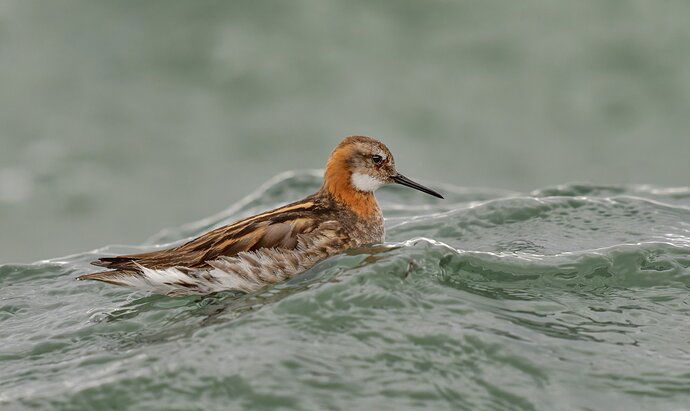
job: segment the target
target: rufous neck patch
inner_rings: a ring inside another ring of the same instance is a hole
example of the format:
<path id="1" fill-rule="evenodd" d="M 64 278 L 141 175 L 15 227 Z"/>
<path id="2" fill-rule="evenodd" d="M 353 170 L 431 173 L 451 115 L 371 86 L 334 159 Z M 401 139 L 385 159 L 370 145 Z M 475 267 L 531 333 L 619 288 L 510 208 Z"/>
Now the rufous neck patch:
<path id="1" fill-rule="evenodd" d="M 355 189 L 352 184 L 352 173 L 349 169 L 347 160 L 352 153 L 352 147 L 344 146 L 346 147 L 340 147 L 333 152 L 327 164 L 324 176 L 324 185 L 327 191 L 338 201 L 346 205 L 362 218 L 369 218 L 379 211 L 379 207 L 373 192 L 365 192 Z"/>

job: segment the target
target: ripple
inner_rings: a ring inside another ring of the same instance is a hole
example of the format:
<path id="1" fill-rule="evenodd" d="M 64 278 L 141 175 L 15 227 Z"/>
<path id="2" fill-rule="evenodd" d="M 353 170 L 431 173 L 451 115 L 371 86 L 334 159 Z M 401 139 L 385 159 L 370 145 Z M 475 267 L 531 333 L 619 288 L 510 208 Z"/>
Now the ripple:
<path id="1" fill-rule="evenodd" d="M 690 313 L 690 200 L 683 188 L 571 184 L 537 190 L 529 194 L 428 184 L 449 194 L 445 203 L 396 189 L 381 192 L 389 243 L 336 255 L 289 281 L 249 294 L 231 292 L 199 297 L 169 298 L 122 288 L 74 281 L 96 254 L 128 252 L 161 247 L 201 233 L 207 229 L 302 196 L 319 186 L 318 172 L 290 172 L 277 177 L 249 197 L 218 214 L 192 224 L 158 233 L 144 246 L 112 246 L 62 258 L 23 265 L 0 265 L 0 339 L 3 343 L 0 405 L 74 409 L 99 407 L 206 408 L 228 407 L 357 408 L 485 408 L 548 409 L 565 399 L 575 408 L 603 408 L 613 388 L 621 408 L 645 404 L 653 408 L 676 408 L 687 400 L 690 387 L 687 318 Z"/>

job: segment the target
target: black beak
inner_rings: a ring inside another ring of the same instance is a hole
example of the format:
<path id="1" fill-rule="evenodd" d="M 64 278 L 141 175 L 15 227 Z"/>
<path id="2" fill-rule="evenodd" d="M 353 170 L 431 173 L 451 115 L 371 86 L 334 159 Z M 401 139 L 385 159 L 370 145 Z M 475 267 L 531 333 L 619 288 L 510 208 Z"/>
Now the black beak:
<path id="1" fill-rule="evenodd" d="M 395 183 L 410 187 L 423 192 L 431 195 L 435 197 L 443 199 L 443 196 L 435 191 L 434 191 L 415 182 L 400 174 L 393 176 L 392 178 Z"/>

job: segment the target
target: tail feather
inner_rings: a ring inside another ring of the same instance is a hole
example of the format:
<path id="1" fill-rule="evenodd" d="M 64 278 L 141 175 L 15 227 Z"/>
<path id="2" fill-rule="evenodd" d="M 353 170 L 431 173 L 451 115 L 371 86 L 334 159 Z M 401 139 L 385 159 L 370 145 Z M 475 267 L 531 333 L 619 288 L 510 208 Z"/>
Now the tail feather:
<path id="1" fill-rule="evenodd" d="M 113 271 L 106 271 L 89 274 L 82 275 L 76 278 L 79 280 L 92 280 L 99 281 L 115 285 L 124 286 L 131 286 L 129 283 L 123 280 L 126 276 L 134 275 L 134 273 L 118 270 Z"/>
<path id="2" fill-rule="evenodd" d="M 124 257 L 118 256 L 120 257 L 106 257 L 100 258 L 97 260 L 90 263 L 93 265 L 103 267 L 111 267 L 134 261 L 134 258 L 128 257 Z"/>

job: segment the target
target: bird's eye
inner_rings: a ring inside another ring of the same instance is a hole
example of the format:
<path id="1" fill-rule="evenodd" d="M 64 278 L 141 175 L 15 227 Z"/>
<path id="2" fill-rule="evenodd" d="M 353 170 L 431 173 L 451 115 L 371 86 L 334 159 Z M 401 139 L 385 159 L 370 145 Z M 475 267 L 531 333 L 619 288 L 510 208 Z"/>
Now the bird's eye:
<path id="1" fill-rule="evenodd" d="M 374 164 L 378 165 L 382 163 L 383 161 L 383 160 L 382 156 L 378 155 L 374 155 L 371 157 Z"/>

